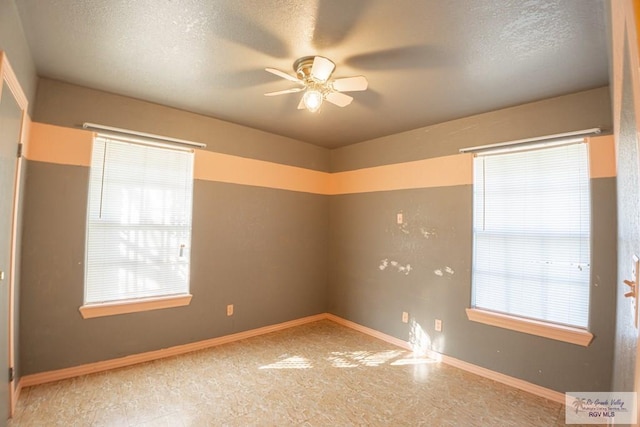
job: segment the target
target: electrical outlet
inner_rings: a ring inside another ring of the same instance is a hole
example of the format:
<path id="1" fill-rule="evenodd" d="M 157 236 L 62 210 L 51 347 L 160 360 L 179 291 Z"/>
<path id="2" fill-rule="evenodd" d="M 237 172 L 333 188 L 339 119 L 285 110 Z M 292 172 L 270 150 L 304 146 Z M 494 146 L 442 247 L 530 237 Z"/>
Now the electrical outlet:
<path id="1" fill-rule="evenodd" d="M 434 327 L 435 331 L 441 332 L 442 330 L 442 321 L 439 319 L 435 319 L 435 322 Z"/>
<path id="2" fill-rule="evenodd" d="M 408 323 L 408 312 L 403 312 L 402 315 L 402 322 L 404 323 Z"/>
<path id="3" fill-rule="evenodd" d="M 234 307 L 233 304 L 229 304 L 228 306 L 227 304 L 227 316 L 232 316 L 234 311 Z"/>

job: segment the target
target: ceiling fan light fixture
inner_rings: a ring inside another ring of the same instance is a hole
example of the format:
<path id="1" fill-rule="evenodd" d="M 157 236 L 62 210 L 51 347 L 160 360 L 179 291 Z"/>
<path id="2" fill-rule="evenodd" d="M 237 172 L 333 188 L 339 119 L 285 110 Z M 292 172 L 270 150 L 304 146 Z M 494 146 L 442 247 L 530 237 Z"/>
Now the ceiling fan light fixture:
<path id="1" fill-rule="evenodd" d="M 311 89 L 307 90 L 303 96 L 303 101 L 306 108 L 308 110 L 311 112 L 317 112 L 320 108 L 322 104 L 323 100 L 323 94 L 317 90 Z"/>
<path id="2" fill-rule="evenodd" d="M 336 64 L 327 58 L 320 56 L 305 56 L 296 60 L 292 66 L 297 75 L 294 76 L 274 68 L 265 68 L 266 71 L 284 79 L 298 84 L 298 87 L 265 93 L 266 96 L 272 96 L 305 91 L 298 104 L 298 110 L 306 109 L 312 112 L 317 112 L 325 100 L 339 107 L 345 107 L 353 101 L 352 97 L 341 92 L 361 91 L 366 90 L 368 86 L 367 79 L 363 76 L 346 77 L 335 79 L 331 78 Z"/>

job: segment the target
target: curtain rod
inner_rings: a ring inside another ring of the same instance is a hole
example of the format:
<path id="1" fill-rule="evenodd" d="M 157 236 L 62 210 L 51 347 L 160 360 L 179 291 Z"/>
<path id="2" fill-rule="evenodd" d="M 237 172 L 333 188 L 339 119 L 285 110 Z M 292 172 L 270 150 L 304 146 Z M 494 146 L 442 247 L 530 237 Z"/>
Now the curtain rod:
<path id="1" fill-rule="evenodd" d="M 522 139 L 499 143 L 487 145 L 471 147 L 459 149 L 459 153 L 478 152 L 499 148 L 519 145 L 532 144 L 540 142 L 549 142 L 555 140 L 560 140 L 571 137 L 591 135 L 601 133 L 601 128 L 592 128 L 583 130 L 569 132 L 543 136 L 531 138 Z"/>
<path id="2" fill-rule="evenodd" d="M 202 148 L 206 148 L 206 144 L 175 138 L 154 134 L 113 127 L 86 122 L 81 126 L 85 129 L 91 129 L 99 131 L 101 130 L 118 133 L 125 135 L 135 136 L 174 143 Z"/>

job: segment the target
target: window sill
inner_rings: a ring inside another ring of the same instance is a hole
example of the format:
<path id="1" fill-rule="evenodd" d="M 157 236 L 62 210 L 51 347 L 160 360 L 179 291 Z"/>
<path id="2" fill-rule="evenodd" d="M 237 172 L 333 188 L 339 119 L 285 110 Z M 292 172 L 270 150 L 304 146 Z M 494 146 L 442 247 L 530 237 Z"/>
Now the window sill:
<path id="1" fill-rule="evenodd" d="M 574 344 L 586 347 L 590 344 L 593 338 L 593 334 L 585 330 L 566 326 L 552 324 L 540 321 L 520 318 L 513 316 L 491 312 L 479 309 L 469 308 L 465 310 L 469 320 L 489 325 L 538 336 Z"/>
<path id="2" fill-rule="evenodd" d="M 84 305 L 79 308 L 80 313 L 84 319 L 116 315 L 130 313 L 185 306 L 189 305 L 192 298 L 191 293 L 177 296 L 148 298 L 137 300 L 126 300 L 108 303 Z"/>

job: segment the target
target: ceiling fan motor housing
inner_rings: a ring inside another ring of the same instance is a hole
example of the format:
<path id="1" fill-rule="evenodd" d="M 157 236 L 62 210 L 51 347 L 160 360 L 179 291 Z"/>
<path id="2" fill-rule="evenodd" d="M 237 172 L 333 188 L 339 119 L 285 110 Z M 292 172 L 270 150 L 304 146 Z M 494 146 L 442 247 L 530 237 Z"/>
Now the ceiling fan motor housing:
<path id="1" fill-rule="evenodd" d="M 301 80 L 306 80 L 312 78 L 311 71 L 315 56 L 307 56 L 297 59 L 293 64 L 293 69 Z"/>

